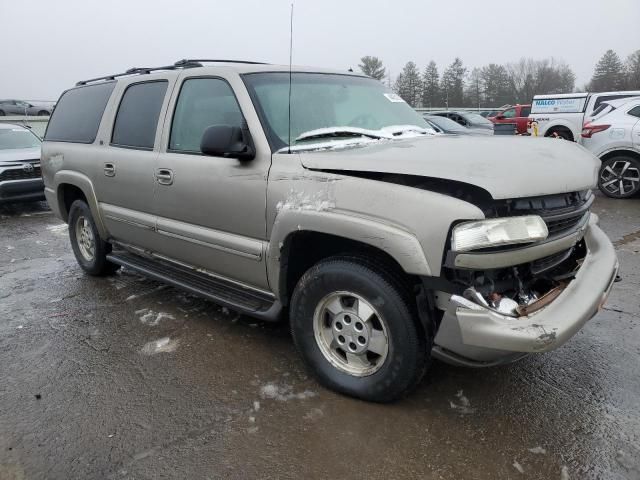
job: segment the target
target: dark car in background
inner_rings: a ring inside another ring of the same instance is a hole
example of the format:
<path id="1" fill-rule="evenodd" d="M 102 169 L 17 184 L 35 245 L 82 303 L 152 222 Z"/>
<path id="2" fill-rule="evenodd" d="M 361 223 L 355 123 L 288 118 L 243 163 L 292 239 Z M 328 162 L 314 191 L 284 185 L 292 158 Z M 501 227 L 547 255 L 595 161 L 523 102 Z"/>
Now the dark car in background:
<path id="1" fill-rule="evenodd" d="M 35 201 L 44 199 L 44 186 L 40 169 L 40 150 L 41 140 L 28 128 L 18 125 L 0 123 L 0 204 L 4 203 L 22 201 Z"/>
<path id="2" fill-rule="evenodd" d="M 492 136 L 494 127 L 493 123 L 475 112 L 457 111 L 437 111 L 435 112 L 429 112 L 429 115 L 448 118 L 462 126 L 476 130 L 484 130 L 484 134 Z"/>
<path id="3" fill-rule="evenodd" d="M 5 99 L 0 101 L 0 116 L 24 115 L 25 116 L 50 116 L 54 106 L 41 105 L 37 105 L 20 100 Z"/>
<path id="4" fill-rule="evenodd" d="M 447 117 L 428 114 L 423 115 L 423 117 L 436 132 L 445 134 L 464 135 L 492 135 L 492 131 L 485 128 L 476 128 L 463 126 Z"/>

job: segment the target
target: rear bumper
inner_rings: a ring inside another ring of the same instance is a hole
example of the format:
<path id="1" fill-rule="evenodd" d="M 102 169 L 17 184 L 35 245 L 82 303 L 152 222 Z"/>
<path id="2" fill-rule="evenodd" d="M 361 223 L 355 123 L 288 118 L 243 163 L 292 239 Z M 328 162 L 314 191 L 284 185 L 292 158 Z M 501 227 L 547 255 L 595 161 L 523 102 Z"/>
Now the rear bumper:
<path id="1" fill-rule="evenodd" d="M 31 201 L 42 200 L 45 198 L 44 193 L 44 184 L 42 178 L 37 179 L 19 180 L 6 181 L 0 182 L 0 203 L 16 202 L 21 201 Z"/>
<path id="2" fill-rule="evenodd" d="M 618 271 L 618 263 L 614 248 L 608 238 L 595 222 L 591 221 L 585 232 L 584 238 L 587 249 L 587 254 L 579 271 L 563 292 L 550 304 L 531 315 L 517 318 L 507 317 L 455 295 L 451 296 L 435 341 L 439 349 L 470 362 L 493 364 L 528 353 L 550 351 L 564 344 L 589 320 L 598 312 L 608 296 Z"/>

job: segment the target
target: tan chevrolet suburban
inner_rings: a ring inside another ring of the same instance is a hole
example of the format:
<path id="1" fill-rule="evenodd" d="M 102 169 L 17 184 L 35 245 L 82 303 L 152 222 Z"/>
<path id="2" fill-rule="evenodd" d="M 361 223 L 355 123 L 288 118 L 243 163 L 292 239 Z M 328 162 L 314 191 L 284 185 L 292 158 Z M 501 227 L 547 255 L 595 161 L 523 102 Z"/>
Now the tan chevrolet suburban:
<path id="1" fill-rule="evenodd" d="M 62 94 L 47 129 L 41 157 L 46 197 L 55 213 L 69 224 L 71 246 L 80 265 L 89 275 L 105 275 L 123 266 L 263 320 L 289 319 L 294 342 L 307 365 L 320 382 L 337 391 L 371 401 L 389 402 L 408 393 L 419 381 L 432 358 L 470 367 L 499 365 L 535 352 L 551 351 L 567 341 L 602 307 L 619 269 L 614 249 L 590 210 L 599 162 L 577 144 L 541 139 L 436 135 L 414 110 L 376 80 L 352 73 L 231 61 L 184 60 L 165 67 L 132 69 L 124 73 L 83 81 Z"/>

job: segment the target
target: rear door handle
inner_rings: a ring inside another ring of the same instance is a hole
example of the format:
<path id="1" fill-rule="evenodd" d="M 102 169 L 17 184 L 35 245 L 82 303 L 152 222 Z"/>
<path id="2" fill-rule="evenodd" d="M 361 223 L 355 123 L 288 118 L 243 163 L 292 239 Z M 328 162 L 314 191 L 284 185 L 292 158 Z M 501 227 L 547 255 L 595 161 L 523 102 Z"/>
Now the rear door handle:
<path id="1" fill-rule="evenodd" d="M 114 164 L 110 163 L 105 163 L 104 166 L 104 172 L 105 176 L 112 177 L 114 177 L 116 173 L 116 169 Z"/>
<path id="2" fill-rule="evenodd" d="M 155 177 L 157 182 L 162 185 L 169 185 L 173 184 L 174 175 L 172 169 L 160 168 L 156 170 Z"/>

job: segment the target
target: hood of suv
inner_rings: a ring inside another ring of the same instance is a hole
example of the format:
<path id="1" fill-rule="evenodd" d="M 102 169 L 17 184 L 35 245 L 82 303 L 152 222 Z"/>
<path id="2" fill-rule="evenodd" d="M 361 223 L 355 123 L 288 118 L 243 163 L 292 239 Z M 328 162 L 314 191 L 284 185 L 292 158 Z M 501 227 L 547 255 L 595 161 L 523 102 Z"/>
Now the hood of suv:
<path id="1" fill-rule="evenodd" d="M 16 149 L 0 149 L 0 166 L 6 166 L 9 164 L 21 163 L 25 161 L 40 161 L 40 147 L 34 147 L 36 148 Z"/>
<path id="2" fill-rule="evenodd" d="M 301 151 L 300 155 L 303 166 L 308 169 L 353 172 L 370 172 L 413 175 L 468 183 L 485 189 L 495 199 L 502 199 L 537 196 L 584 190 L 595 186 L 600 161 L 576 143 L 561 140 L 529 137 L 429 136 L 413 139 L 378 142 L 354 148 L 318 151 Z"/>

